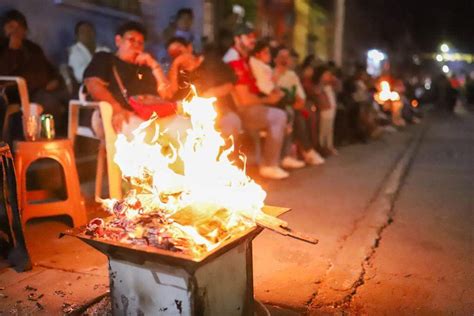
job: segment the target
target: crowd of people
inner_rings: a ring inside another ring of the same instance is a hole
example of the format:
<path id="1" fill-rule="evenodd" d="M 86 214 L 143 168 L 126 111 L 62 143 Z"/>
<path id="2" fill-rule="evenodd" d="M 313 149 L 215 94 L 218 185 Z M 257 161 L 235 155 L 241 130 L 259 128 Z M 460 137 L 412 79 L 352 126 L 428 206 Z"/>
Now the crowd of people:
<path id="1" fill-rule="evenodd" d="M 3 20 L 4 39 L 0 43 L 0 75 L 23 76 L 27 82 L 31 100 L 42 105 L 44 112 L 54 114 L 60 133 L 65 131 L 68 98 L 76 99 L 78 87 L 82 84 L 89 98 L 96 101 L 107 101 L 113 108 L 112 125 L 117 132 L 129 133 L 147 118 L 140 111 L 140 104 L 162 105 L 185 99 L 190 96 L 193 84 L 202 97 L 215 97 L 218 116 L 217 127 L 226 139 L 232 138 L 236 144 L 250 144 L 251 154 L 262 178 L 283 179 L 290 175 L 289 171 L 311 165 L 323 164 L 328 157 L 338 154 L 335 139 L 336 116 L 343 127 L 343 137 L 352 141 L 367 141 L 378 136 L 384 131 L 404 125 L 407 120 L 416 123 L 420 117 L 404 95 L 404 83 L 390 75 L 389 69 L 378 79 L 372 79 L 361 65 L 347 76 L 333 63 L 322 63 L 312 54 L 299 63 L 300 57 L 293 49 L 270 38 L 259 38 L 250 24 L 241 22 L 232 32 L 232 45 L 223 52 L 222 45 L 206 43 L 198 54 L 193 47 L 194 36 L 190 30 L 193 14 L 189 8 L 178 11 L 176 24 L 166 30 L 166 45 L 168 65 L 164 66 L 151 54 L 145 51 L 147 29 L 138 22 L 126 22 L 117 29 L 114 39 L 116 48 L 112 50 L 98 45 L 95 39 L 96 31 L 93 25 L 86 21 L 78 22 L 75 28 L 76 42 L 70 47 L 68 63 L 71 69 L 70 76 L 64 80 L 60 73 L 47 59 L 39 46 L 26 38 L 28 24 L 24 15 L 15 10 L 7 12 Z M 185 118 L 165 113 L 159 124 L 178 131 L 186 129 L 189 125 Z M 10 103 L 16 97 L 7 93 Z"/>

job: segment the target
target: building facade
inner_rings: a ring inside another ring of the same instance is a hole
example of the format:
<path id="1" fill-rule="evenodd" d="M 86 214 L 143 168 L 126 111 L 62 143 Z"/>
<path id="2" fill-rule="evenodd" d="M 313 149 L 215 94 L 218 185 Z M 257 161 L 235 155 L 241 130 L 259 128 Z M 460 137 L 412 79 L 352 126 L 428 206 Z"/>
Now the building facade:
<path id="1" fill-rule="evenodd" d="M 74 28 L 77 21 L 85 20 L 94 24 L 97 30 L 97 40 L 99 44 L 107 46 L 113 50 L 115 46 L 114 41 L 115 30 L 123 21 L 132 20 L 144 22 L 149 32 L 149 37 L 147 41 L 147 49 L 156 55 L 160 54 L 164 44 L 161 37 L 162 32 L 169 24 L 179 9 L 185 7 L 193 9 L 195 17 L 193 28 L 197 45 L 203 32 L 203 7 L 204 0 L 1 0 L 0 5 L 0 15 L 10 9 L 16 9 L 20 11 L 26 16 L 29 26 L 29 38 L 42 46 L 48 58 L 57 65 L 67 62 L 67 48 L 74 43 Z"/>

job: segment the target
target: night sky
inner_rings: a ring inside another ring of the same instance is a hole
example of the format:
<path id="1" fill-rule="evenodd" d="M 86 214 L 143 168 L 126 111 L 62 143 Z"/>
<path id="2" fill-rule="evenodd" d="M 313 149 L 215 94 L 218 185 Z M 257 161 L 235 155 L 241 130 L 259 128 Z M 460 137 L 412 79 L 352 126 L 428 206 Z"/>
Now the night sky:
<path id="1" fill-rule="evenodd" d="M 410 44 L 414 49 L 425 52 L 431 52 L 437 49 L 441 41 L 446 41 L 454 48 L 460 51 L 474 53 L 474 0 L 347 0 L 346 16 L 348 20 L 349 34 L 354 33 L 358 39 L 368 42 L 369 46 L 379 46 L 391 48 L 401 42 Z"/>

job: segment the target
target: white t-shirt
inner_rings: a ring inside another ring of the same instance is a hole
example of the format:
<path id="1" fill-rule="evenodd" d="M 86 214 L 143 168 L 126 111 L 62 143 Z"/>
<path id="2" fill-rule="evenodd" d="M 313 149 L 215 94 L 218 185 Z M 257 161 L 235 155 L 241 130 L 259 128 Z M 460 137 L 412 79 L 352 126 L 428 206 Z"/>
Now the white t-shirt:
<path id="1" fill-rule="evenodd" d="M 228 49 L 228 50 L 223 57 L 223 61 L 226 63 L 227 63 L 238 60 L 240 59 L 240 55 L 237 50 L 233 47 L 232 47 Z"/>
<path id="2" fill-rule="evenodd" d="M 302 99 L 306 99 L 306 95 L 303 88 L 300 80 L 297 74 L 292 70 L 287 70 L 285 73 L 278 78 L 277 85 L 281 88 L 291 89 L 296 86 L 296 95 Z"/>
<path id="3" fill-rule="evenodd" d="M 273 71 L 270 65 L 269 65 L 254 57 L 251 57 L 249 61 L 250 67 L 254 76 L 256 80 L 256 84 L 259 90 L 266 95 L 268 95 L 274 90 L 276 86 L 273 80 Z"/>
<path id="4" fill-rule="evenodd" d="M 323 89 L 327 96 L 329 102 L 331 106 L 331 109 L 335 109 L 337 108 L 337 104 L 336 95 L 332 86 L 330 85 L 325 85 L 323 88 Z"/>
<path id="5" fill-rule="evenodd" d="M 86 68 L 92 59 L 92 55 L 85 45 L 80 42 L 76 42 L 75 44 L 71 46 L 69 50 L 68 65 L 72 68 L 74 76 L 78 83 L 81 83 L 83 80 L 83 75 Z M 97 46 L 95 52 L 103 51 L 110 52 L 110 49 L 104 46 Z"/>

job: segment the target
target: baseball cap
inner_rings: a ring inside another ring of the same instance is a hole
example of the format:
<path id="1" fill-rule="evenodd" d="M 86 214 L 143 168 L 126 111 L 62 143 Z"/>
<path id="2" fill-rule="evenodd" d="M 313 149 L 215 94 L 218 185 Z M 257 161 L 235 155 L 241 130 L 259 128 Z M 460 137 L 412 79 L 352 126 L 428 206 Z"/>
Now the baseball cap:
<path id="1" fill-rule="evenodd" d="M 234 36 L 237 36 L 249 34 L 253 33 L 255 31 L 252 24 L 248 22 L 246 22 L 238 25 L 233 32 Z"/>

